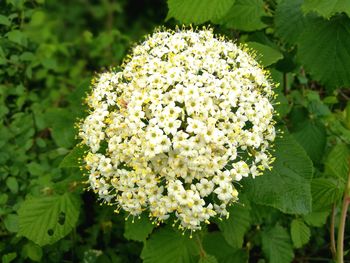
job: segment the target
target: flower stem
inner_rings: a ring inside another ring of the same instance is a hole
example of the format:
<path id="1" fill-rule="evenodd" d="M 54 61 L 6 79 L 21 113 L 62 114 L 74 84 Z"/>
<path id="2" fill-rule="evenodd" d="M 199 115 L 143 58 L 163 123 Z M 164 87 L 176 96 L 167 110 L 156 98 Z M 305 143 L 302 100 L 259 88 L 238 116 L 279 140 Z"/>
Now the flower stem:
<path id="1" fill-rule="evenodd" d="M 343 257 L 344 251 L 343 242 L 344 244 L 344 236 L 346 220 L 347 213 L 348 207 L 350 203 L 350 198 L 349 194 L 350 190 L 350 171 L 349 171 L 347 183 L 344 194 L 340 221 L 338 232 L 337 243 L 337 263 L 343 263 L 344 261 Z M 349 161 L 349 167 L 350 165 L 350 159 Z"/>

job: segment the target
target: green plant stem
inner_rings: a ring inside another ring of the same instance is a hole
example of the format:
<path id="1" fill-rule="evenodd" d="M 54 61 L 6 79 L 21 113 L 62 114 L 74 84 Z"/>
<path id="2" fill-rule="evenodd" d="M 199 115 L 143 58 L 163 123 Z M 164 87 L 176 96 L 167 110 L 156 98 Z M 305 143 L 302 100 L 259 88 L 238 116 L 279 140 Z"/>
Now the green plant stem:
<path id="1" fill-rule="evenodd" d="M 344 261 L 343 257 L 344 251 L 343 242 L 344 244 L 344 236 L 346 220 L 347 213 L 348 207 L 350 203 L 350 198 L 349 194 L 350 190 L 350 171 L 349 173 L 347 183 L 344 194 L 342 207 L 340 221 L 338 232 L 337 243 L 337 263 L 343 263 Z M 349 166 L 350 164 L 350 159 L 349 161 Z"/>
<path id="2" fill-rule="evenodd" d="M 332 209 L 331 220 L 330 233 L 331 245 L 330 250 L 331 248 L 332 258 L 335 259 L 336 259 L 336 253 L 335 236 L 335 214 L 336 204 L 333 204 Z"/>

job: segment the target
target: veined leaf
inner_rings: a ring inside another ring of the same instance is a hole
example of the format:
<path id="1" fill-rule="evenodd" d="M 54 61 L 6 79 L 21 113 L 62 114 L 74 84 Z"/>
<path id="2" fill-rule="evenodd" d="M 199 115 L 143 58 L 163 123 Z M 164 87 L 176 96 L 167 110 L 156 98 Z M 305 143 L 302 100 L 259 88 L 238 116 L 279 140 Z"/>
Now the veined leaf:
<path id="1" fill-rule="evenodd" d="M 79 214 L 79 200 L 74 194 L 67 193 L 59 196 L 38 197 L 25 200 L 18 211 L 19 219 L 19 230 L 18 234 L 26 237 L 40 246 L 53 243 L 67 235 L 73 228 L 77 222 Z"/>
<path id="2" fill-rule="evenodd" d="M 270 263 L 290 263 L 294 257 L 293 248 L 291 242 L 290 237 L 286 229 L 281 226 L 277 225 L 276 226 L 262 233 L 262 248 L 264 253 L 269 260 Z"/>
<path id="3" fill-rule="evenodd" d="M 245 250 L 241 249 L 236 249 L 229 246 L 223 236 L 220 232 L 213 232 L 206 234 L 203 239 L 203 246 L 205 251 L 209 254 L 215 256 L 215 257 L 219 263 L 228 263 L 243 262 L 247 262 L 248 258 L 248 256 Z"/>
<path id="4" fill-rule="evenodd" d="M 300 248 L 307 243 L 308 243 L 311 235 L 309 227 L 301 220 L 297 219 L 296 219 L 292 221 L 291 226 L 291 237 L 295 248 Z"/>
<path id="5" fill-rule="evenodd" d="M 243 244 L 244 235 L 250 226 L 250 208 L 246 206 L 245 207 L 237 205 L 229 208 L 230 217 L 226 220 L 218 221 L 218 225 L 222 233 L 228 244 L 235 248 L 241 248 Z"/>
<path id="6" fill-rule="evenodd" d="M 143 249 L 141 255 L 144 263 L 187 263 L 196 262 L 196 257 L 199 253 L 197 245 L 194 239 L 190 239 L 189 237 L 181 235 L 181 233 L 175 231 L 175 230 L 167 228 L 162 228 L 153 233 L 150 238 L 146 241 Z"/>
<path id="7" fill-rule="evenodd" d="M 275 49 L 269 46 L 256 42 L 247 42 L 248 47 L 252 48 L 253 49 L 257 52 L 257 58 L 255 58 L 259 61 L 261 61 L 261 64 L 266 67 L 271 65 L 283 58 L 283 57 L 282 53 Z"/>
<path id="8" fill-rule="evenodd" d="M 166 19 L 173 17 L 183 23 L 189 24 L 190 23 L 200 24 L 209 21 L 213 20 L 218 19 L 225 15 L 232 6 L 236 0 L 168 0 L 169 11 Z"/>
<path id="9" fill-rule="evenodd" d="M 303 31 L 298 40 L 298 58 L 305 68 L 312 76 L 316 80 L 326 85 L 329 90 L 339 87 L 350 85 L 350 54 L 349 50 L 350 42 L 350 19 L 344 15 L 339 15 L 327 20 L 320 18 L 314 19 L 312 23 L 308 23 L 306 27 Z"/>
<path id="10" fill-rule="evenodd" d="M 313 203 L 313 211 L 324 211 L 324 209 L 329 209 L 331 204 L 335 203 L 336 202 L 341 198 L 342 194 L 342 187 L 340 186 L 330 178 L 315 178 L 317 179 L 313 179 L 311 184 Z"/>
<path id="11" fill-rule="evenodd" d="M 330 152 L 325 163 L 325 169 L 326 173 L 333 176 L 342 179 L 345 183 L 349 173 L 349 165 L 350 151 L 349 147 L 345 144 L 336 144 Z"/>
<path id="12" fill-rule="evenodd" d="M 326 145 L 326 131 L 324 127 L 321 123 L 314 122 L 310 120 L 308 120 L 302 123 L 304 124 L 299 126 L 298 130 L 293 133 L 294 137 L 298 142 L 305 150 L 308 154 L 311 159 L 315 162 L 320 162 L 323 155 L 324 149 Z"/>
<path id="13" fill-rule="evenodd" d="M 254 179 L 248 178 L 243 182 L 245 185 L 243 189 L 248 193 L 249 199 L 258 204 L 271 206 L 280 210 L 285 213 L 296 214 L 308 214 L 311 210 L 311 191 L 310 182 L 313 172 L 313 166 L 311 161 L 301 146 L 289 135 L 285 134 L 282 138 L 277 138 L 275 142 L 276 148 L 275 156 L 276 158 L 271 171 L 267 171 L 262 175 Z"/>
<path id="14" fill-rule="evenodd" d="M 315 12 L 321 15 L 326 18 L 328 18 L 337 13 L 345 12 L 349 17 L 350 15 L 350 1 L 346 0 L 305 0 L 303 6 L 302 4 L 302 9 L 305 13 L 314 12 Z"/>
<path id="15" fill-rule="evenodd" d="M 303 14 L 301 10 L 301 6 L 304 0 L 283 0 L 279 2 L 279 3 L 276 9 L 275 18 L 276 34 L 280 37 L 285 41 L 291 44 L 295 44 L 299 36 L 304 29 L 307 22 L 310 17 Z"/>
<path id="16" fill-rule="evenodd" d="M 226 26 L 232 28 L 245 31 L 253 31 L 261 29 L 266 27 L 267 25 L 261 21 L 263 16 L 267 16 L 264 8 L 264 4 L 263 0 L 236 0 L 235 4 L 231 8 L 227 13 L 221 20 L 217 21 L 218 23 Z"/>

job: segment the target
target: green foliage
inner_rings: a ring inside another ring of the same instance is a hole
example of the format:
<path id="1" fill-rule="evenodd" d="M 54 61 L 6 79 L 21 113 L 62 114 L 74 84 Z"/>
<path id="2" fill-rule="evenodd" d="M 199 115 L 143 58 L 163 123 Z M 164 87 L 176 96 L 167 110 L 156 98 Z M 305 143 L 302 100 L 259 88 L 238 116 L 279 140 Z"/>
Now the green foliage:
<path id="1" fill-rule="evenodd" d="M 154 228 L 154 224 L 148 219 L 146 215 L 142 215 L 140 218 L 136 218 L 136 219 L 132 218 L 128 218 L 125 223 L 125 229 L 124 236 L 126 239 L 144 242 L 151 233 Z"/>
<path id="2" fill-rule="evenodd" d="M 229 209 L 230 216 L 227 220 L 223 220 L 218 223 L 219 229 L 221 230 L 224 237 L 228 244 L 235 248 L 241 248 L 243 244 L 244 235 L 249 228 L 251 223 L 250 215 L 250 211 L 249 207 L 243 207 L 236 205 Z"/>
<path id="3" fill-rule="evenodd" d="M 271 206 L 280 210 L 283 212 L 293 214 L 308 214 L 311 210 L 311 191 L 310 186 L 313 170 L 312 163 L 301 146 L 297 144 L 293 138 L 290 135 L 286 134 L 281 138 L 277 138 L 275 143 L 276 147 L 274 167 L 271 171 L 266 171 L 263 176 L 253 179 L 247 180 L 244 189 L 246 190 L 250 200 L 259 204 Z"/>
<path id="4" fill-rule="evenodd" d="M 68 234 L 76 224 L 79 216 L 79 199 L 72 194 L 67 193 L 60 196 L 50 196 L 38 198 L 31 198 L 24 201 L 18 211 L 19 219 L 19 229 L 18 234 L 24 236 L 41 246 L 48 244 L 51 244 L 62 238 Z"/>
<path id="5" fill-rule="evenodd" d="M 227 12 L 231 7 L 234 4 L 235 0 L 181 0 L 167 0 L 169 9 L 168 18 L 174 17 L 183 23 L 193 23 L 200 24 L 204 22 L 210 21 L 214 21 L 220 18 L 227 13 Z"/>
<path id="6" fill-rule="evenodd" d="M 325 17 L 328 18 L 337 13 L 345 12 L 346 14 L 350 16 L 350 2 L 345 0 L 305 0 L 305 2 L 302 7 L 302 8 L 305 13 L 312 12 L 316 12 Z"/>
<path id="7" fill-rule="evenodd" d="M 167 228 L 163 228 L 156 231 L 146 242 L 142 251 L 141 256 L 145 263 L 160 263 L 167 262 L 171 263 L 186 262 L 196 262 L 199 251 L 196 243 L 194 239 L 189 238 L 188 236 L 184 236 L 172 229 Z"/>
<path id="8" fill-rule="evenodd" d="M 203 247 L 206 253 L 215 257 L 219 263 L 247 262 L 247 254 L 244 250 L 231 247 L 226 241 L 220 232 L 212 232 L 204 236 L 203 241 Z"/>
<path id="9" fill-rule="evenodd" d="M 76 146 L 65 156 L 60 164 L 60 167 L 64 168 L 73 167 L 80 167 L 82 164 L 82 159 L 84 156 L 86 149 L 87 151 L 86 146 L 80 144 Z"/>
<path id="10" fill-rule="evenodd" d="M 350 86 L 350 77 L 348 73 L 350 66 L 350 55 L 348 51 L 348 47 L 350 44 L 350 18 L 344 15 L 339 15 L 326 20 L 321 18 L 315 19 L 312 23 L 308 23 L 299 38 L 298 43 L 298 56 L 300 60 L 315 79 L 327 85 L 330 90 L 335 87 Z M 315 39 L 317 39 L 317 44 L 315 43 Z"/>
<path id="11" fill-rule="evenodd" d="M 293 133 L 294 137 L 297 141 L 304 149 L 307 153 L 311 160 L 317 163 L 321 161 L 324 151 L 326 144 L 326 130 L 322 124 L 315 122 L 311 120 L 304 120 Z"/>
<path id="12" fill-rule="evenodd" d="M 311 235 L 309 227 L 301 220 L 297 219 L 296 219 L 292 221 L 291 226 L 291 237 L 295 248 L 300 248 L 308 242 L 310 238 L 310 234 Z"/>
<path id="13" fill-rule="evenodd" d="M 344 144 L 336 144 L 332 149 L 328 155 L 327 159 L 325 163 L 326 167 L 326 173 L 337 178 L 339 178 L 345 182 L 350 170 L 349 165 L 350 150 L 348 145 Z"/>
<path id="14" fill-rule="evenodd" d="M 277 225 L 272 228 L 267 230 L 262 233 L 262 248 L 270 263 L 279 263 L 290 262 L 293 258 L 293 250 L 291 242 L 290 237 L 286 229 L 279 225 Z"/>
<path id="15" fill-rule="evenodd" d="M 266 67 L 266 66 L 270 66 L 270 65 L 275 63 L 284 57 L 283 56 L 278 50 L 277 50 L 266 45 L 256 42 L 247 42 L 248 47 L 249 47 L 256 51 L 257 53 L 257 57 L 255 58 L 259 61 L 261 61 L 261 64 Z"/>
<path id="16" fill-rule="evenodd" d="M 236 0 L 235 3 L 225 16 L 219 21 L 220 24 L 236 29 L 246 31 L 252 31 L 261 29 L 267 27 L 262 21 L 262 17 L 266 15 L 264 7 L 264 2 L 261 0 Z"/>

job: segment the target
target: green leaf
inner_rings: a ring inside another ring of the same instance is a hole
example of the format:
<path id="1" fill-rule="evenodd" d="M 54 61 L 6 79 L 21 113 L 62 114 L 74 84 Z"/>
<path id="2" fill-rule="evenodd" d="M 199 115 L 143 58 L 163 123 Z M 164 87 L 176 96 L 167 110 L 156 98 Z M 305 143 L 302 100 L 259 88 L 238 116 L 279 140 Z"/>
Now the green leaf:
<path id="1" fill-rule="evenodd" d="M 240 30 L 247 31 L 253 31 L 265 28 L 267 25 L 262 22 L 262 17 L 267 15 L 265 12 L 263 0 L 236 0 L 235 4 L 231 8 L 224 17 L 217 22 L 228 27 Z"/>
<path id="2" fill-rule="evenodd" d="M 69 193 L 60 196 L 54 195 L 56 196 L 38 197 L 25 200 L 18 211 L 19 219 L 19 235 L 22 235 L 41 246 L 54 243 L 68 234 L 75 226 L 78 220 L 80 203 L 78 198 L 74 195 Z"/>
<path id="3" fill-rule="evenodd" d="M 313 166 L 311 161 L 301 146 L 289 135 L 285 134 L 282 138 L 277 138 L 275 142 L 276 148 L 275 156 L 276 158 L 271 171 L 267 171 L 262 175 L 254 179 L 248 178 L 241 182 L 244 184 L 243 189 L 249 194 L 249 199 L 258 204 L 271 206 L 280 210 L 285 213 L 294 214 L 308 214 L 311 210 L 311 191 L 310 182 L 313 172 Z"/>
<path id="4" fill-rule="evenodd" d="M 7 18 L 9 17 L 3 16 L 5 15 L 0 15 L 0 25 L 10 26 L 11 25 L 11 21 Z"/>
<path id="5" fill-rule="evenodd" d="M 64 158 L 60 164 L 59 167 L 63 168 L 74 167 L 80 167 L 82 164 L 82 159 L 88 149 L 87 145 L 79 144 L 71 150 Z"/>
<path id="6" fill-rule="evenodd" d="M 315 178 L 317 179 L 313 179 L 311 184 L 312 196 L 313 202 L 312 203 L 313 211 L 323 211 L 326 207 L 326 209 L 330 208 L 330 205 L 337 202 L 341 198 L 342 194 L 342 187 L 336 182 L 330 178 Z"/>
<path id="7" fill-rule="evenodd" d="M 34 261 L 39 262 L 40 262 L 42 258 L 43 252 L 40 246 L 37 245 L 31 242 L 30 242 L 23 246 L 23 251 L 25 255 L 25 256 Z"/>
<path id="8" fill-rule="evenodd" d="M 215 256 L 210 255 L 206 254 L 205 256 L 200 258 L 198 262 L 199 263 L 218 263 L 217 258 L 216 260 Z"/>
<path id="9" fill-rule="evenodd" d="M 18 193 L 18 188 L 19 188 L 17 180 L 15 177 L 8 177 L 6 180 L 6 184 L 8 188 L 9 188 L 11 192 L 15 194 Z"/>
<path id="10" fill-rule="evenodd" d="M 241 249 L 236 249 L 229 246 L 223 236 L 220 232 L 210 232 L 212 233 L 207 233 L 204 237 L 202 242 L 204 250 L 210 255 L 216 256 L 215 257 L 219 263 L 230 263 L 243 262 L 247 262 L 248 258 L 248 256 L 245 250 Z"/>
<path id="11" fill-rule="evenodd" d="M 309 227 L 301 220 L 297 219 L 294 219 L 291 224 L 291 237 L 295 248 L 300 248 L 304 245 L 308 243 L 310 238 L 311 234 Z"/>
<path id="12" fill-rule="evenodd" d="M 245 207 L 237 205 L 230 207 L 228 211 L 229 211 L 230 215 L 228 219 L 220 221 L 218 223 L 219 228 L 221 231 L 228 244 L 235 248 L 241 248 L 243 244 L 244 235 L 249 228 L 251 223 L 250 220 L 250 208 L 246 206 Z"/>
<path id="13" fill-rule="evenodd" d="M 140 218 L 132 219 L 134 218 L 129 218 L 125 223 L 125 228 L 124 237 L 129 240 L 134 240 L 144 242 L 147 238 L 152 232 L 154 228 L 154 225 L 145 214 L 142 214 Z"/>
<path id="14" fill-rule="evenodd" d="M 173 17 L 183 23 L 189 24 L 190 23 L 200 24 L 208 21 L 218 19 L 225 15 L 232 6 L 236 0 L 167 0 L 169 12 L 166 19 Z"/>
<path id="15" fill-rule="evenodd" d="M 276 9 L 274 20 L 276 29 L 276 34 L 285 41 L 291 44 L 295 44 L 299 36 L 304 29 L 309 18 L 309 16 L 304 16 L 301 10 L 301 5 L 304 0 L 283 0 L 279 2 L 279 3 Z"/>
<path id="16" fill-rule="evenodd" d="M 9 263 L 13 261 L 17 256 L 17 253 L 15 252 L 11 252 L 13 253 L 8 253 L 3 255 L 2 258 L 2 263 Z"/>
<path id="17" fill-rule="evenodd" d="M 13 30 L 9 32 L 5 35 L 10 41 L 11 41 L 22 46 L 27 46 L 28 41 L 26 35 L 22 32 L 19 30 Z"/>
<path id="18" fill-rule="evenodd" d="M 302 9 L 305 13 L 314 12 L 315 12 L 325 17 L 325 18 L 329 18 L 336 13 L 338 13 L 345 12 L 349 17 L 350 15 L 350 1 L 346 0 L 305 0 L 303 6 L 302 4 Z"/>
<path id="19" fill-rule="evenodd" d="M 350 151 L 349 147 L 345 144 L 337 144 L 337 145 L 333 147 L 328 156 L 325 163 L 325 173 L 341 179 L 345 182 L 346 182 L 349 172 L 349 165 Z"/>
<path id="20" fill-rule="evenodd" d="M 320 227 L 324 225 L 326 222 L 329 215 L 330 211 L 324 211 L 320 212 L 313 212 L 304 216 L 303 217 L 304 220 L 308 225 L 316 227 Z"/>
<path id="21" fill-rule="evenodd" d="M 293 249 L 291 242 L 290 237 L 286 229 L 278 225 L 266 231 L 262 231 L 262 248 L 264 253 L 269 260 L 269 263 L 287 263 L 291 262 L 294 256 Z"/>
<path id="22" fill-rule="evenodd" d="M 256 42 L 247 42 L 246 44 L 251 48 L 257 52 L 257 57 L 255 58 L 259 61 L 261 61 L 261 64 L 266 67 L 271 65 L 283 58 L 283 57 L 282 53 L 275 49 L 269 46 Z"/>
<path id="23" fill-rule="evenodd" d="M 350 45 L 350 19 L 344 15 L 340 15 L 327 20 L 320 18 L 314 20 L 306 26 L 298 40 L 298 58 L 305 67 L 306 70 L 311 73 L 312 77 L 316 80 L 326 85 L 328 89 L 332 90 L 336 87 L 346 86 L 350 86 L 350 53 L 348 49 Z"/>
<path id="24" fill-rule="evenodd" d="M 323 155 L 326 144 L 326 131 L 323 125 L 320 123 L 309 120 L 307 120 L 292 134 L 298 142 L 304 149 L 312 160 L 317 163 L 320 162 Z"/>
<path id="25" fill-rule="evenodd" d="M 172 229 L 168 228 L 161 228 L 151 235 L 149 239 L 146 241 L 141 254 L 141 259 L 142 257 L 144 263 L 187 263 L 196 262 L 196 257 L 199 253 L 195 240 L 188 237 L 179 233 Z"/>
<path id="26" fill-rule="evenodd" d="M 4 222 L 5 228 L 10 232 L 14 233 L 18 232 L 18 216 L 15 214 L 10 214 L 5 217 Z"/>
<path id="27" fill-rule="evenodd" d="M 70 148 L 74 145 L 75 139 L 75 132 L 74 127 L 75 119 L 71 112 L 67 109 L 57 108 L 53 108 L 46 112 L 46 118 L 49 125 L 51 129 L 51 133 L 54 140 L 59 147 Z"/>

